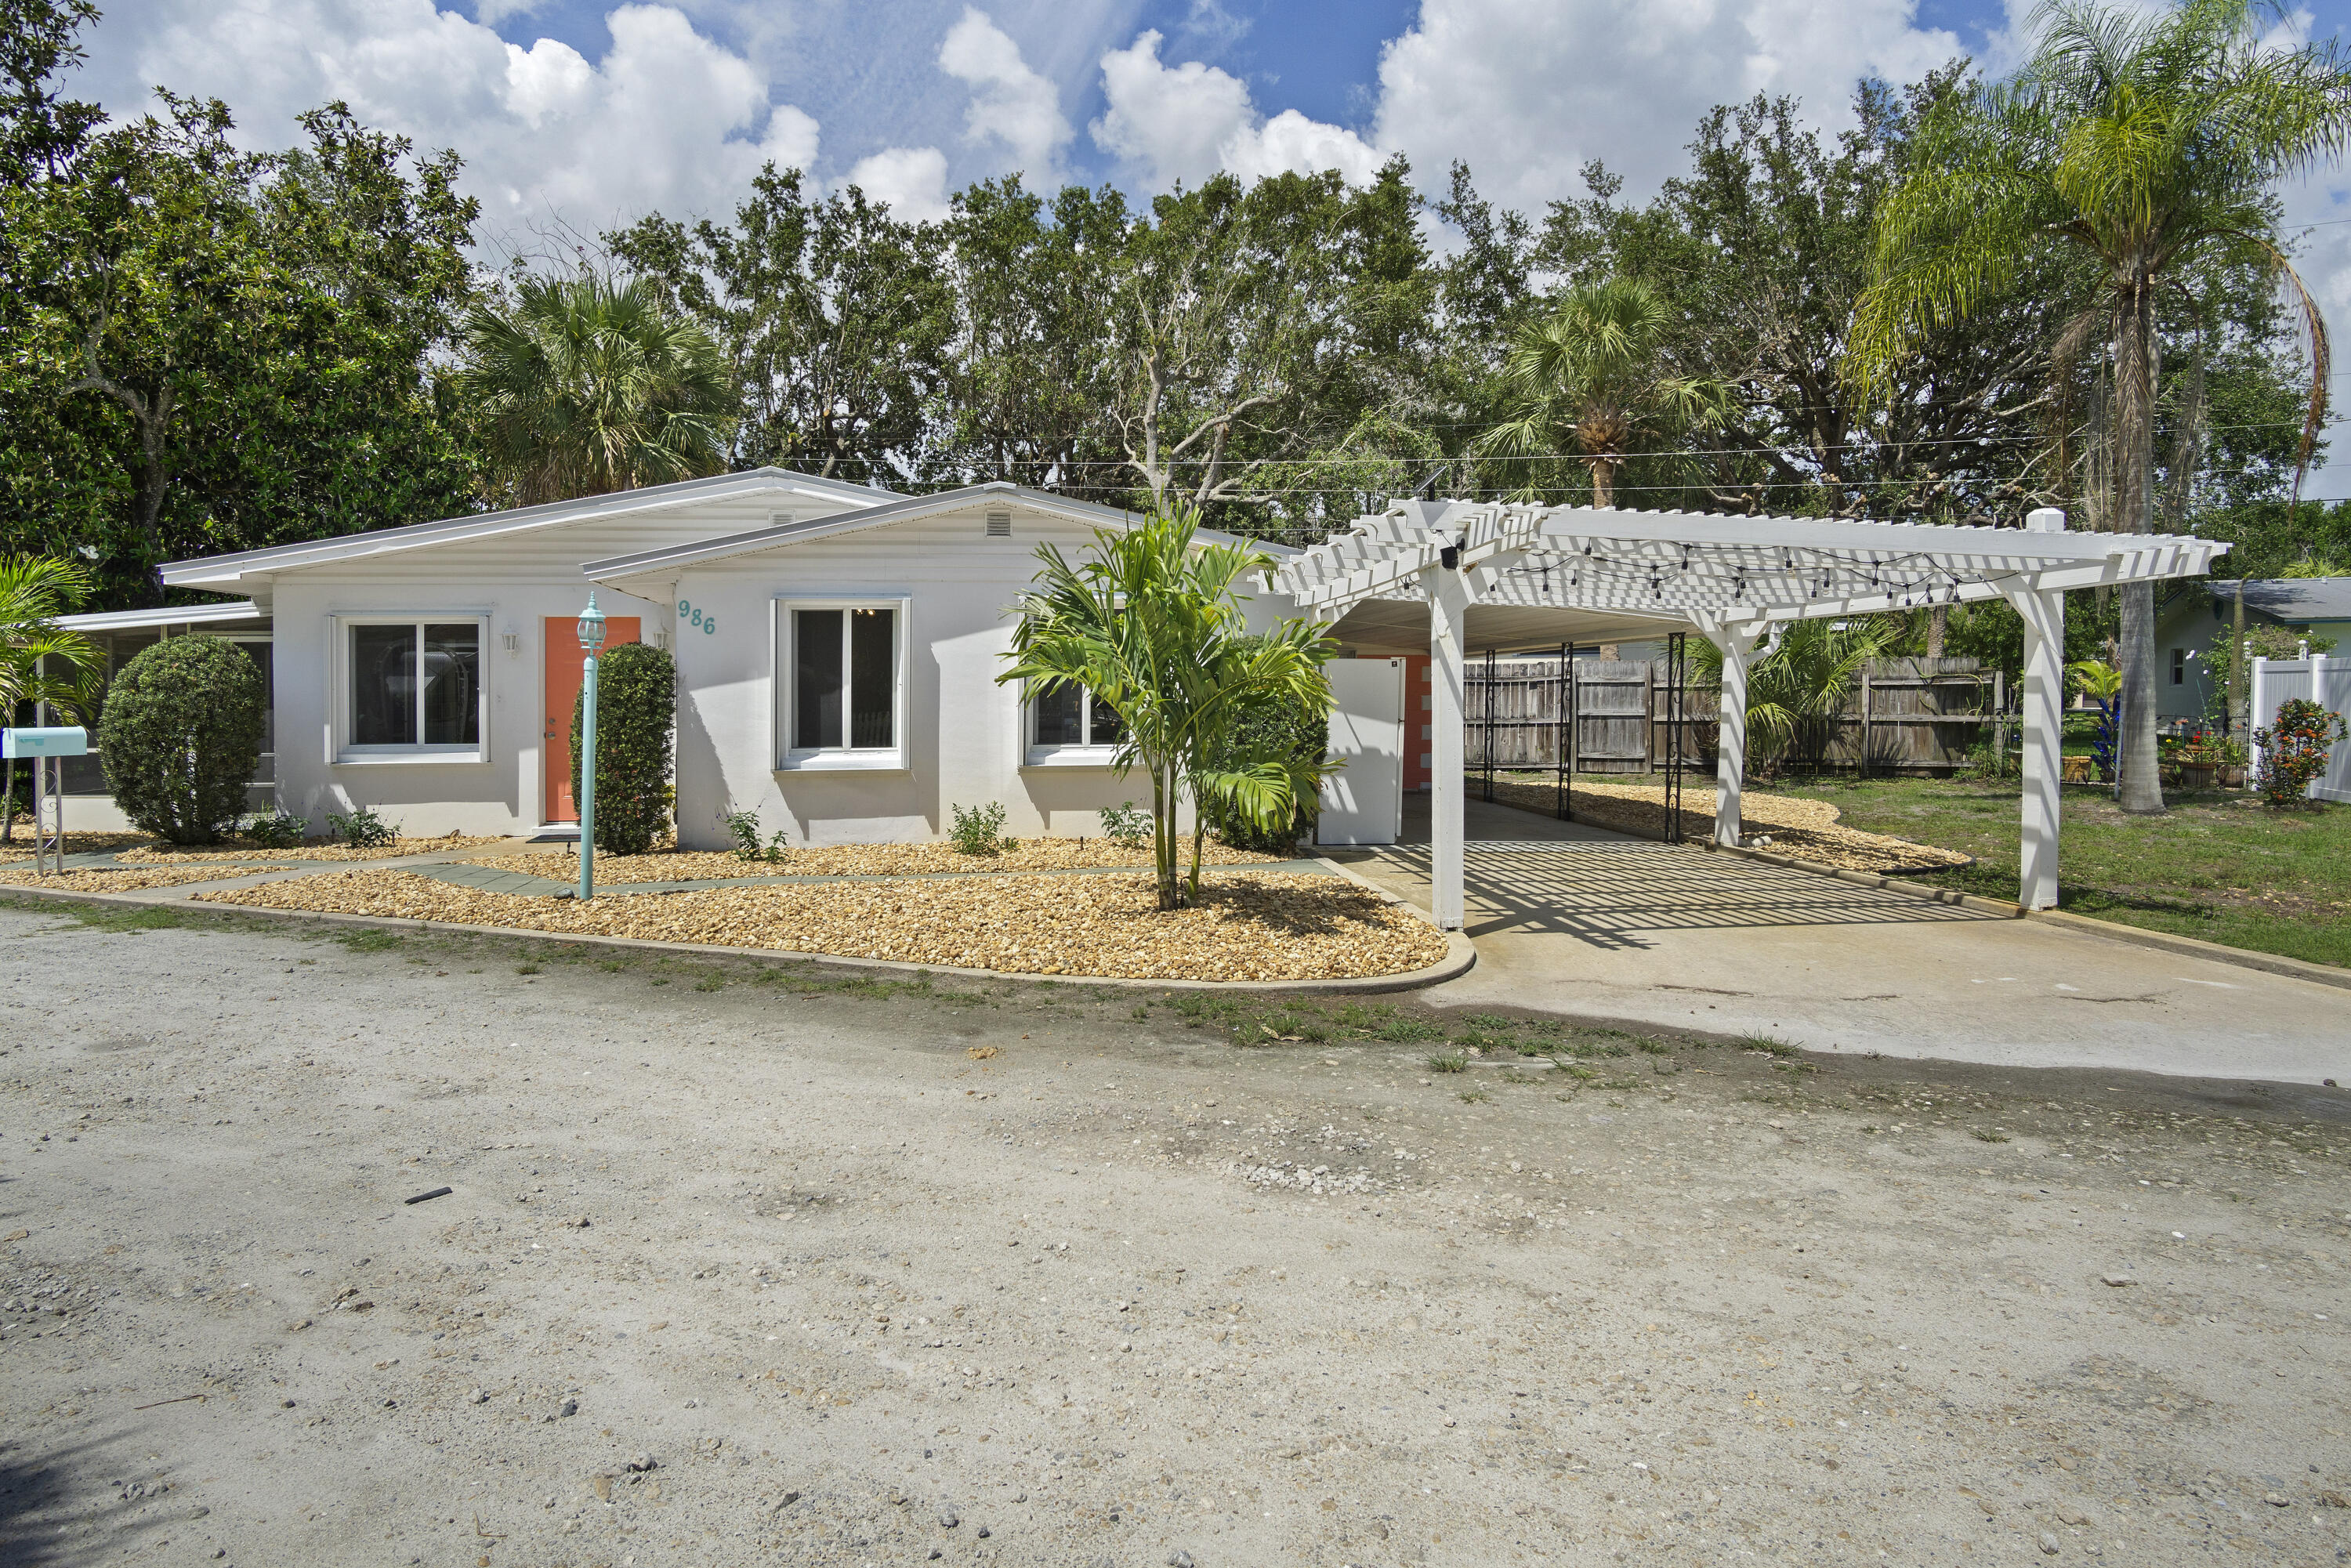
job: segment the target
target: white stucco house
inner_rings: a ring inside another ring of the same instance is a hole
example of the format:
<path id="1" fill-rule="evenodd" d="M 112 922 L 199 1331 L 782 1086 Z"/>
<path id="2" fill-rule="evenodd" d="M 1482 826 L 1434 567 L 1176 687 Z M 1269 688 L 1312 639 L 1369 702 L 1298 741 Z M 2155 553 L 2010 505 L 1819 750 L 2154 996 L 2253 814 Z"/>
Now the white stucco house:
<path id="1" fill-rule="evenodd" d="M 1002 483 L 913 498 L 781 470 L 764 470 L 167 565 L 164 584 L 228 596 L 211 606 L 71 618 L 121 661 L 159 636 L 227 631 L 266 657 L 272 685 L 271 746 L 255 796 L 324 826 L 325 815 L 368 805 L 409 833 L 576 833 L 568 732 L 581 667 L 574 624 L 593 586 L 614 643 L 643 639 L 667 644 L 678 664 L 677 821 L 685 846 L 724 845 L 723 813 L 747 808 L 792 844 L 935 839 L 956 807 L 1003 802 L 1013 834 L 1098 834 L 1098 811 L 1148 789 L 1112 771 L 1113 716 L 1074 698 L 1025 706 L 1017 686 L 997 685 L 1014 631 L 1009 609 L 1035 575 L 1040 543 L 1081 553 L 1098 527 L 1129 527 L 1135 516 Z M 76 827 L 118 822 L 91 758 L 73 782 Z M 1252 601 L 1252 621 L 1290 612 L 1286 598 Z"/>

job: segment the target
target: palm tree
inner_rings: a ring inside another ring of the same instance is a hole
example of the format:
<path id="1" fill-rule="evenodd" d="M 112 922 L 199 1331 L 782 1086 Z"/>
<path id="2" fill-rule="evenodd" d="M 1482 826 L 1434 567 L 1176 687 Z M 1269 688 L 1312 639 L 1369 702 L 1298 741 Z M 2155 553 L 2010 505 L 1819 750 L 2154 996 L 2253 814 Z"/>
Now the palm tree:
<path id="1" fill-rule="evenodd" d="M 619 281 L 586 272 L 573 278 L 524 278 L 510 310 L 477 303 L 465 319 L 459 386 L 479 410 L 496 483 L 519 506 L 573 498 L 717 473 L 725 466 L 726 440 L 740 404 L 725 353 L 702 328 L 668 308 L 657 286 L 645 278 Z"/>
<path id="2" fill-rule="evenodd" d="M 21 706 L 44 702 L 86 718 L 99 688 L 105 661 L 95 645 L 78 632 L 57 627 L 54 618 L 84 601 L 92 590 L 92 578 L 79 563 L 43 557 L 0 557 L 0 721 L 13 724 Z M 0 782 L 0 842 L 14 837 L 16 763 L 11 759 Z"/>
<path id="3" fill-rule="evenodd" d="M 2314 349 L 2301 454 L 2305 465 L 2325 417 L 2328 358 L 2325 330 L 2314 301 L 2281 250 L 2269 192 L 2276 182 L 2339 154 L 2351 132 L 2351 78 L 2333 44 L 2283 50 L 2262 37 L 2270 9 L 2251 0 L 2187 0 L 2175 10 L 2109 9 L 2093 0 L 2058 0 L 2035 13 L 2039 45 L 2020 73 L 1931 113 L 1919 129 L 1913 172 L 1878 211 L 1871 285 L 1857 306 L 1850 370 L 1865 384 L 1915 348 L 1933 327 L 2000 296 L 2036 248 L 2053 241 L 2076 246 L 2096 264 L 2115 388 L 2111 461 L 2117 526 L 2134 533 L 2152 530 L 2158 316 L 2194 265 L 2251 260 L 2283 277 L 2298 301 Z M 2153 589 L 2144 582 L 2121 588 L 2125 740 L 2119 803 L 2128 811 L 2163 810 L 2157 759 Z"/>
<path id="4" fill-rule="evenodd" d="M 1121 775 L 1139 766 L 1152 780 L 1158 908 L 1200 904 L 1202 823 L 1196 809 L 1189 880 L 1179 878 L 1176 809 L 1186 794 L 1270 830 L 1294 820 L 1298 792 L 1316 776 L 1295 758 L 1272 752 L 1230 758 L 1217 745 L 1229 727 L 1252 706 L 1276 700 L 1327 715 L 1332 700 L 1323 667 L 1336 648 L 1308 622 L 1289 619 L 1264 635 L 1249 634 L 1234 585 L 1273 566 L 1272 558 L 1249 545 L 1197 543 L 1198 513 L 1177 499 L 1129 529 L 1097 529 L 1092 558 L 1074 565 L 1053 545 L 1038 548 L 1041 569 L 1022 602 L 1008 665 L 998 682 L 1020 681 L 1030 698 L 1072 684 L 1117 712 L 1122 732 L 1114 764 Z"/>
<path id="5" fill-rule="evenodd" d="M 1771 777 L 1791 758 L 1819 761 L 1861 674 L 1870 661 L 1888 653 L 1905 631 L 1898 620 L 1866 616 L 1850 622 L 1799 621 L 1786 625 L 1750 668 L 1747 708 L 1748 758 L 1761 777 Z M 1693 684 L 1719 683 L 1722 654 L 1711 642 L 1693 638 L 1690 650 Z M 1871 760 L 1864 756 L 1858 763 L 1865 770 Z"/>
<path id="6" fill-rule="evenodd" d="M 1634 455 L 1720 423 L 1731 405 L 1728 384 L 1702 374 L 1680 372 L 1674 348 L 1680 326 L 1678 316 L 1654 287 L 1638 279 L 1617 277 L 1570 288 L 1551 315 L 1524 328 L 1506 356 L 1501 378 L 1511 414 L 1474 444 L 1479 455 L 1509 457 L 1558 452 L 1561 440 L 1570 441 L 1592 476 L 1594 506 L 1613 507 L 1616 475 Z"/>

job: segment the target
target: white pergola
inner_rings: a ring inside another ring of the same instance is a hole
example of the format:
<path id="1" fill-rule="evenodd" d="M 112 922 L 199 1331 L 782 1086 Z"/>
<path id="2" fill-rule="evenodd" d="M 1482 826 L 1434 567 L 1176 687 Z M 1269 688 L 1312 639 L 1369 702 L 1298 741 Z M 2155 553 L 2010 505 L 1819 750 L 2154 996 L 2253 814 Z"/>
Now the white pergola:
<path id="1" fill-rule="evenodd" d="M 2000 598 L 2015 606 L 2024 622 L 2022 850 L 2020 902 L 2032 910 L 2056 905 L 2065 591 L 2206 573 L 2227 544 L 2190 537 L 2066 532 L 2062 511 L 2034 510 L 2022 529 L 1490 503 L 1410 501 L 1358 519 L 1349 530 L 1280 563 L 1267 583 L 1346 642 L 1384 652 L 1417 648 L 1423 627 L 1431 661 L 1433 914 L 1447 930 L 1463 924 L 1464 675 L 1468 653 L 1583 641 L 1627 641 L 1695 630 L 1721 651 L 1723 667 L 1715 841 L 1740 844 L 1748 669 L 1753 652 L 1775 624 Z"/>

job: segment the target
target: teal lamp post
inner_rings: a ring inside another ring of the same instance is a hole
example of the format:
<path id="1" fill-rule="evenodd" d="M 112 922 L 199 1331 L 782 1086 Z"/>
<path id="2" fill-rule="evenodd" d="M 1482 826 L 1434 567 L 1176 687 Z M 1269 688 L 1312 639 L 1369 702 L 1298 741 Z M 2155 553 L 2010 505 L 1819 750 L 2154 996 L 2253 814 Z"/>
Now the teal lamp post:
<path id="1" fill-rule="evenodd" d="M 585 654 L 581 695 L 581 737 L 579 808 L 580 832 L 579 898 L 585 901 L 593 897 L 595 756 L 597 727 L 597 685 L 599 655 L 607 635 L 606 617 L 598 610 L 592 588 L 585 612 L 577 620 L 577 634 Z"/>

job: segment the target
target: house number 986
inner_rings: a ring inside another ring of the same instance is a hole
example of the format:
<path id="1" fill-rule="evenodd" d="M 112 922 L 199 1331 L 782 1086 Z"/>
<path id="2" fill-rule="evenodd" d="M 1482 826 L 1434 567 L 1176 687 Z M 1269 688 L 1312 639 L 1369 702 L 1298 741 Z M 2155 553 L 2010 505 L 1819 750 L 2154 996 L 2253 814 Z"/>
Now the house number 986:
<path id="1" fill-rule="evenodd" d="M 676 607 L 681 631 L 689 628 L 697 629 L 705 634 L 715 634 L 716 621 L 715 614 L 707 614 L 702 610 L 692 606 L 690 601 L 681 600 Z"/>

